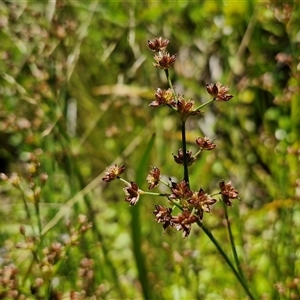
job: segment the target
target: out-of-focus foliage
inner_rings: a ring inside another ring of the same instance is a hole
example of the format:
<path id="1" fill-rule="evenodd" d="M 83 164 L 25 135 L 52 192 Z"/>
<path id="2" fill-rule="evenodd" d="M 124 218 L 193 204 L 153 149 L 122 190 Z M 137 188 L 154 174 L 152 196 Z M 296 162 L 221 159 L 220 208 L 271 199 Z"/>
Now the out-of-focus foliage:
<path id="1" fill-rule="evenodd" d="M 300 168 L 299 164 L 300 146 L 300 7 L 297 1 L 276 2 L 244 1 L 134 1 L 63 1 L 0 1 L 0 169 L 2 179 L 0 189 L 0 299 L 60 299 L 64 298 L 81 299 L 242 299 L 245 295 L 228 268 L 200 229 L 195 229 L 189 238 L 182 240 L 181 234 L 170 230 L 165 233 L 153 220 L 154 204 L 162 204 L 160 199 L 141 197 L 136 207 L 128 208 L 120 182 L 100 183 L 105 168 L 113 163 L 127 162 L 127 177 L 147 189 L 146 177 L 151 165 L 160 167 L 164 176 L 182 177 L 182 170 L 173 161 L 172 155 L 180 146 L 180 129 L 173 115 L 166 109 L 153 109 L 147 106 L 153 100 L 155 87 L 167 87 L 163 74 L 153 67 L 152 55 L 147 47 L 147 40 L 160 36 L 171 39 L 169 49 L 172 54 L 177 53 L 177 60 L 170 72 L 177 92 L 200 103 L 209 99 L 204 83 L 219 81 L 229 86 L 234 98 L 227 103 L 217 103 L 206 109 L 204 115 L 189 122 L 189 148 L 194 151 L 195 137 L 206 135 L 214 139 L 219 148 L 202 156 L 191 169 L 190 181 L 195 189 L 202 187 L 212 193 L 220 179 L 231 180 L 243 197 L 229 212 L 239 256 L 251 289 L 259 299 L 298 299 L 300 295 L 299 226 Z M 216 207 L 204 220 L 230 255 L 222 205 Z"/>

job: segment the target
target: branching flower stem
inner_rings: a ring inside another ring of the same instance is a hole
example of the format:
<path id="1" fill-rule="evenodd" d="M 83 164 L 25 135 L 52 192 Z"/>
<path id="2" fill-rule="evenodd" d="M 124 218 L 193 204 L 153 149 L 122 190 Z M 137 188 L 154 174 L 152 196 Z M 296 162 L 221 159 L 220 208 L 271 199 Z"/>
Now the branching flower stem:
<path id="1" fill-rule="evenodd" d="M 189 171 L 188 167 L 194 162 L 202 150 L 212 150 L 217 146 L 207 137 L 197 138 L 196 143 L 200 148 L 193 157 L 191 151 L 187 151 L 186 128 L 186 120 L 191 116 L 195 116 L 199 114 L 201 109 L 212 103 L 215 100 L 219 102 L 228 101 L 234 96 L 228 93 L 229 88 L 219 83 L 206 85 L 206 90 L 213 98 L 195 108 L 193 99 L 185 100 L 184 96 L 177 94 L 171 80 L 168 68 L 173 65 L 176 59 L 176 55 L 171 56 L 166 50 L 169 40 L 167 39 L 157 38 L 152 40 L 148 40 L 148 46 L 154 53 L 155 67 L 164 70 L 169 86 L 168 90 L 157 89 L 155 96 L 155 100 L 151 102 L 149 106 L 155 107 L 167 105 L 178 113 L 181 123 L 181 129 L 182 147 L 178 151 L 178 155 L 173 155 L 176 163 L 183 165 L 183 180 L 177 183 L 173 182 L 171 178 L 169 184 L 161 179 L 161 172 L 159 168 L 153 166 L 146 179 L 149 184 L 148 190 L 156 187 L 160 182 L 167 186 L 171 189 L 171 194 L 165 193 L 154 193 L 141 190 L 135 182 L 125 180 L 119 176 L 125 171 L 125 164 L 121 166 L 115 165 L 109 167 L 102 181 L 108 182 L 116 178 L 126 184 L 124 191 L 126 196 L 125 201 L 130 203 L 130 205 L 134 205 L 138 202 L 140 195 L 145 194 L 153 196 L 159 196 L 166 197 L 173 208 L 155 205 L 155 211 L 156 221 L 163 224 L 164 229 L 170 226 L 183 233 L 183 237 L 187 237 L 190 233 L 192 223 L 196 223 L 203 231 L 214 245 L 229 267 L 251 300 L 255 299 L 248 287 L 248 284 L 242 271 L 235 246 L 227 211 L 226 205 L 232 205 L 231 200 L 238 199 L 238 191 L 234 189 L 230 181 L 227 184 L 223 179 L 219 184 L 220 192 L 213 195 L 207 194 L 202 188 L 197 192 L 191 189 L 189 183 Z M 202 222 L 204 212 L 210 212 L 210 206 L 218 201 L 212 197 L 217 195 L 221 195 L 224 206 L 228 232 L 233 255 L 233 260 L 227 255 L 222 246 L 207 227 Z M 176 215 L 172 214 L 174 208 L 178 208 L 181 212 Z"/>
<path id="2" fill-rule="evenodd" d="M 183 160 L 184 166 L 184 179 L 187 183 L 189 182 L 188 165 L 186 153 L 186 138 L 185 121 L 187 120 L 182 120 L 181 128 L 182 136 L 182 147 L 184 155 L 184 162 Z M 178 98 L 175 91 L 174 87 L 170 78 L 168 69 L 164 69 L 166 77 L 168 81 L 169 87 L 172 89 L 176 102 L 178 102 Z M 207 101 L 210 102 L 206 104 L 206 105 L 210 103 L 212 101 Z"/>
<path id="3" fill-rule="evenodd" d="M 33 235 L 35 235 L 35 228 L 34 226 L 32 217 L 28 206 L 26 197 L 25 193 L 22 188 L 18 185 L 17 184 L 17 189 L 21 192 L 22 198 L 26 213 L 28 221 L 29 219 L 30 221 L 30 222 L 32 229 Z"/>
<path id="4" fill-rule="evenodd" d="M 246 292 L 250 299 L 255 299 L 251 293 L 246 283 L 246 281 L 242 272 L 234 243 L 232 234 L 229 222 L 226 208 L 226 204 L 224 203 L 225 208 L 225 212 L 228 228 L 229 235 L 235 263 L 236 264 L 236 268 L 213 235 L 205 226 L 201 221 L 197 221 L 197 225 L 202 229 L 207 236 L 212 242 L 231 269 L 234 274 Z M 184 169 L 184 180 L 189 184 L 189 177 L 187 156 L 186 139 L 186 129 L 185 127 L 186 119 L 182 119 L 181 121 L 182 147 L 184 155 L 183 163 Z M 176 102 L 178 102 L 178 97 L 177 97 L 172 83 L 169 74 L 168 69 L 164 69 L 170 87 L 173 91 Z M 214 101 L 215 97 L 206 102 L 198 106 L 195 110 L 200 110 Z M 182 210 L 182 206 L 169 198 L 169 201 L 175 206 Z M 201 152 L 202 151 L 198 151 L 197 155 Z"/>

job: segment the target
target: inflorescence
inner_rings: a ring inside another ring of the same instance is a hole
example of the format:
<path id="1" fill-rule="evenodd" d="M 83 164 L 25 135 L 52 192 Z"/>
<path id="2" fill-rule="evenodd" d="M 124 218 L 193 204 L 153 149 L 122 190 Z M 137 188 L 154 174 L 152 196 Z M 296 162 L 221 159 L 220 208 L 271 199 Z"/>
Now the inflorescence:
<path id="1" fill-rule="evenodd" d="M 128 182 L 120 176 L 125 170 L 125 164 L 120 166 L 115 164 L 107 168 L 103 181 L 109 182 L 117 178 L 126 184 L 124 191 L 126 196 L 124 200 L 131 205 L 135 205 L 142 194 L 165 197 L 171 207 L 156 205 L 153 213 L 157 222 L 162 224 L 164 229 L 168 227 L 172 227 L 183 233 L 183 237 L 187 237 L 191 230 L 192 223 L 202 222 L 205 213 L 210 213 L 212 207 L 220 198 L 227 206 L 232 206 L 232 199 L 239 199 L 239 192 L 235 190 L 230 181 L 226 184 L 223 180 L 219 184 L 220 191 L 213 195 L 208 194 L 203 188 L 195 191 L 191 189 L 185 172 L 184 179 L 176 183 L 170 178 L 169 182 L 162 181 L 161 172 L 158 167 L 152 167 L 147 176 L 148 190 L 152 190 L 160 184 L 166 185 L 169 189 L 169 193 L 154 193 L 141 190 L 135 182 Z M 191 99 L 186 100 L 183 96 L 175 93 L 175 89 L 169 81 L 170 88 L 166 89 L 156 88 L 155 98 L 148 106 L 155 108 L 163 106 L 167 106 L 178 113 L 182 124 L 186 121 L 188 117 L 197 115 L 201 112 L 200 109 L 214 101 L 229 101 L 233 96 L 228 93 L 229 88 L 219 83 L 206 85 L 206 90 L 214 98 L 195 108 L 195 101 Z M 148 41 L 148 46 L 154 55 L 154 66 L 159 69 L 163 69 L 168 79 L 168 69 L 173 65 L 176 60 L 176 55 L 171 55 L 166 51 L 170 40 L 159 37 Z M 189 150 L 184 150 L 186 147 L 186 143 L 183 139 L 183 147 L 178 150 L 177 154 L 173 154 L 174 161 L 178 164 L 184 165 L 186 169 L 194 163 L 201 152 L 207 150 L 213 150 L 216 146 L 212 140 L 205 136 L 196 138 L 195 143 L 199 148 L 195 155 Z M 175 215 L 172 213 L 179 210 L 181 211 Z"/>

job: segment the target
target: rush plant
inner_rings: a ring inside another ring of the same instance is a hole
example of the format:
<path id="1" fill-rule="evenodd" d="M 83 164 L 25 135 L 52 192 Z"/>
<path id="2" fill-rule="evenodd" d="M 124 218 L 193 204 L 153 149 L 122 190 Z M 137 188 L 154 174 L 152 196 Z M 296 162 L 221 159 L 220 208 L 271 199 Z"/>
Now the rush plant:
<path id="1" fill-rule="evenodd" d="M 120 165 L 115 164 L 108 167 L 102 181 L 107 182 L 118 179 L 124 183 L 125 201 L 131 205 L 136 205 L 140 198 L 144 195 L 150 195 L 154 197 L 164 197 L 166 200 L 166 206 L 156 205 L 153 212 L 156 221 L 162 225 L 164 230 L 170 227 L 182 232 L 184 238 L 189 236 L 193 224 L 200 227 L 215 246 L 226 262 L 244 289 L 250 299 L 254 299 L 243 273 L 241 267 L 237 254 L 227 212 L 227 207 L 232 205 L 233 200 L 239 199 L 239 192 L 235 189 L 230 181 L 226 182 L 222 179 L 219 183 L 219 192 L 211 194 L 202 187 L 200 182 L 196 189 L 190 186 L 189 175 L 190 168 L 201 154 L 204 151 L 212 151 L 216 146 L 213 140 L 205 136 L 195 138 L 195 143 L 199 150 L 195 153 L 187 149 L 186 130 L 186 122 L 188 118 L 198 116 L 203 108 L 210 104 L 228 101 L 234 96 L 228 93 L 229 89 L 227 86 L 223 86 L 220 82 L 214 83 L 206 84 L 206 90 L 212 97 L 206 102 L 198 105 L 191 99 L 187 99 L 182 95 L 178 94 L 171 80 L 169 70 L 176 60 L 176 54 L 172 55 L 166 50 L 170 40 L 159 37 L 148 41 L 148 47 L 153 53 L 154 61 L 153 65 L 164 72 L 170 88 L 166 89 L 156 88 L 155 99 L 148 105 L 155 109 L 165 107 L 172 110 L 178 116 L 181 127 L 181 146 L 173 157 L 174 162 L 182 166 L 183 171 L 183 175 L 181 179 L 176 182 L 170 174 L 168 182 L 164 180 L 161 175 L 161 169 L 155 166 L 151 167 L 146 179 L 148 183 L 148 190 L 142 190 L 136 182 L 130 181 L 123 178 L 123 174 L 126 168 L 126 164 Z M 211 206 L 223 203 L 229 236 L 234 259 L 234 263 L 231 261 L 219 242 L 203 222 L 205 213 L 211 213 Z M 161 185 L 165 185 L 170 192 L 155 192 L 149 191 Z"/>

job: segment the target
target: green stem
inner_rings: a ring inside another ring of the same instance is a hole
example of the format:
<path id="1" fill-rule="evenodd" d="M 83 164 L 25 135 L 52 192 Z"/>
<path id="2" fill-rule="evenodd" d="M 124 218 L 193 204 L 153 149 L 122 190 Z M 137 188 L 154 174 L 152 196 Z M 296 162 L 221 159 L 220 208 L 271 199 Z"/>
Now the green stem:
<path id="1" fill-rule="evenodd" d="M 35 235 L 35 231 L 34 226 L 32 222 L 31 214 L 28 206 L 27 203 L 26 199 L 25 194 L 21 188 L 22 187 L 18 187 L 18 188 L 22 194 L 22 198 L 25 208 L 26 213 L 27 215 L 27 219 L 30 221 L 32 229 L 33 235 Z"/>
<path id="2" fill-rule="evenodd" d="M 189 182 L 189 178 L 188 167 L 187 156 L 186 141 L 186 137 L 185 122 L 186 121 L 182 120 L 181 128 L 182 132 L 182 148 L 184 156 L 183 158 L 185 159 L 183 160 L 184 166 L 184 179 L 188 184 Z"/>
<path id="3" fill-rule="evenodd" d="M 250 291 L 245 281 L 243 274 L 240 274 L 241 270 L 237 271 L 233 264 L 222 248 L 209 229 L 205 227 L 205 226 L 201 221 L 197 221 L 197 225 L 202 229 L 207 236 L 212 242 L 214 244 L 218 251 L 224 259 L 231 269 L 235 276 L 238 280 L 251 300 L 255 299 L 251 292 Z M 174 201 L 172 199 L 168 198 L 170 202 L 181 210 L 183 210 L 182 206 Z"/>
<path id="4" fill-rule="evenodd" d="M 223 202 L 225 214 L 225 218 L 226 220 L 229 237 L 232 250 L 235 263 L 239 273 L 242 279 L 244 280 L 245 284 L 246 284 L 245 278 L 243 272 L 241 268 L 241 266 L 237 253 L 235 245 L 233 236 L 229 219 L 228 215 L 227 206 L 224 202 Z"/>
<path id="5" fill-rule="evenodd" d="M 39 234 L 40 242 L 38 245 L 38 249 L 42 249 L 40 248 L 44 246 L 44 239 L 42 235 L 41 236 L 42 229 L 42 225 L 40 213 L 40 207 L 39 202 L 34 204 L 37 218 Z"/>
<path id="6" fill-rule="evenodd" d="M 214 98 L 211 99 L 204 103 L 195 108 L 195 111 L 199 110 L 203 108 L 211 103 L 216 99 Z"/>
<path id="7" fill-rule="evenodd" d="M 184 179 L 188 184 L 189 182 L 188 165 L 186 151 L 186 138 L 185 125 L 185 121 L 187 120 L 182 120 L 182 128 L 181 126 L 182 132 L 182 148 L 184 155 Z M 168 69 L 164 69 L 166 77 L 167 77 L 168 83 L 173 92 L 176 102 L 178 102 L 178 98 L 176 94 L 175 90 L 170 78 Z M 199 107 L 203 107 L 209 103 L 213 101 L 211 100 L 206 103 L 203 104 Z"/>
<path id="8" fill-rule="evenodd" d="M 194 155 L 194 157 L 197 157 L 202 151 L 202 149 L 199 149 Z"/>
<path id="9" fill-rule="evenodd" d="M 251 293 L 245 281 L 244 275 L 243 275 L 237 255 L 230 226 L 226 209 L 225 210 L 226 218 L 228 226 L 229 235 L 233 253 L 234 259 L 238 269 L 238 272 L 233 264 L 220 245 L 213 235 L 205 226 L 201 221 L 197 221 L 198 226 L 201 227 L 204 232 L 212 242 L 231 269 L 234 274 L 244 289 L 249 298 L 253 300 L 255 299 Z M 187 158 L 186 139 L 185 120 L 182 120 L 181 128 L 182 136 L 182 148 L 184 155 L 183 159 L 184 169 L 184 179 L 187 183 L 189 182 L 188 163 Z M 177 97 L 169 75 L 168 69 L 164 69 L 168 82 L 168 83 L 173 92 L 176 102 L 179 102 Z M 213 98 L 199 106 L 194 110 L 199 110 L 203 108 L 214 101 L 216 99 Z M 170 199 L 169 199 L 174 205 L 181 209 L 183 208 L 178 204 Z"/>
<path id="10" fill-rule="evenodd" d="M 159 182 L 160 180 L 160 184 L 161 183 L 168 187 L 170 187 L 170 184 L 169 183 L 165 181 L 160 178 Z"/>
<path id="11" fill-rule="evenodd" d="M 176 101 L 177 103 L 178 101 L 178 97 L 175 91 L 175 89 L 173 85 L 169 75 L 169 71 L 168 69 L 164 69 L 165 74 L 170 88 L 173 92 L 174 97 Z"/>
<path id="12" fill-rule="evenodd" d="M 201 221 L 197 221 L 197 225 L 202 229 L 207 236 L 212 242 L 215 246 L 219 252 L 231 269 L 235 276 L 238 280 L 251 300 L 255 299 L 251 292 L 250 291 L 246 283 L 243 275 L 241 271 L 238 266 L 238 272 L 236 269 L 229 258 L 213 235 L 205 226 Z M 182 206 L 174 201 L 172 199 L 168 198 L 170 202 L 181 210 L 183 210 Z"/>
<path id="13" fill-rule="evenodd" d="M 144 195 L 159 196 L 165 197 L 166 195 L 166 193 L 157 193 L 153 192 L 141 191 L 141 194 Z"/>
<path id="14" fill-rule="evenodd" d="M 245 283 L 243 278 L 241 277 L 239 273 L 235 268 L 231 261 L 226 254 L 218 242 L 213 235 L 205 226 L 202 222 L 198 221 L 197 222 L 198 226 L 201 227 L 204 232 L 216 247 L 219 252 L 229 266 L 236 277 L 240 283 L 251 300 L 253 300 L 255 299 L 248 287 Z"/>
<path id="15" fill-rule="evenodd" d="M 32 258 L 28 268 L 24 275 L 24 277 L 22 279 L 22 286 L 25 286 L 25 282 L 28 280 L 29 276 L 33 273 L 33 269 L 35 264 L 39 264 L 40 262 L 39 258 L 38 257 L 38 253 L 37 255 L 36 249 L 32 249 L 31 251 L 33 258 Z"/>
<path id="16" fill-rule="evenodd" d="M 129 182 L 121 177 L 117 176 L 116 178 L 118 179 L 127 185 L 131 186 L 130 185 L 130 182 Z"/>
<path id="17" fill-rule="evenodd" d="M 35 209 L 38 221 L 39 234 L 39 236 L 42 230 L 42 226 L 40 214 L 40 210 L 39 203 L 38 203 L 34 205 L 35 207 Z"/>
<path id="18" fill-rule="evenodd" d="M 173 204 L 173 206 L 175 206 L 181 210 L 182 212 L 183 210 L 183 209 L 181 205 L 172 199 L 167 196 L 167 197 L 171 204 Z"/>

